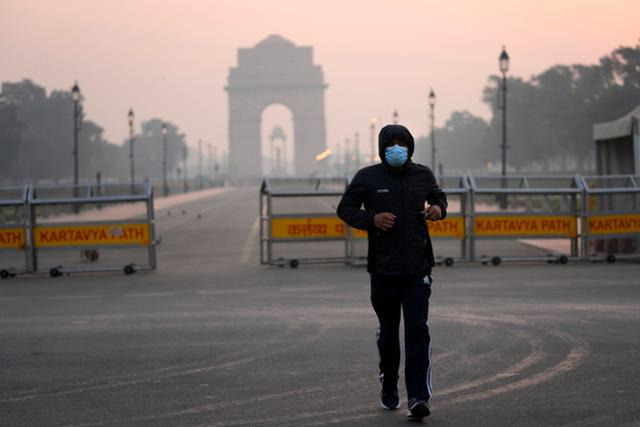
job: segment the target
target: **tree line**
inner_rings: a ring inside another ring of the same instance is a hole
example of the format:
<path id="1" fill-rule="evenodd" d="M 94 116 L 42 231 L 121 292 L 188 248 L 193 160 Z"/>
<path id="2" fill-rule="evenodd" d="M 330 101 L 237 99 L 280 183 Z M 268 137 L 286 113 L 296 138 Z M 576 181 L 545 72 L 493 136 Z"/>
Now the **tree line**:
<path id="1" fill-rule="evenodd" d="M 55 90 L 48 94 L 45 88 L 27 79 L 18 82 L 2 82 L 0 97 L 0 185 L 21 185 L 27 183 L 69 183 L 73 181 L 74 166 L 73 149 L 74 106 L 71 91 Z M 115 144 L 105 139 L 103 127 L 81 116 L 78 149 L 79 174 L 80 182 L 95 181 L 98 171 L 104 181 L 126 181 L 130 178 L 129 165 L 129 138 L 121 144 Z M 174 171 L 182 160 L 183 151 L 186 146 L 185 136 L 175 124 L 154 118 L 143 122 L 134 137 L 136 180 L 147 178 L 154 179 L 162 177 L 162 164 L 163 148 L 162 124 L 167 125 L 167 166 L 169 171 Z"/>
<path id="2" fill-rule="evenodd" d="M 586 173 L 594 171 L 595 149 L 592 133 L 593 124 L 619 119 L 640 104 L 640 43 L 634 46 L 621 46 L 601 58 L 596 65 L 556 65 L 528 79 L 512 76 L 507 79 L 507 163 L 509 171 L 527 173 Z M 495 172 L 501 170 L 502 114 L 498 102 L 502 77 L 494 75 L 489 77 L 488 82 L 482 93 L 483 102 L 490 107 L 491 117 L 488 121 L 465 111 L 454 111 L 442 127 L 436 129 L 435 136 L 438 151 L 436 157 L 438 163 L 443 163 L 445 173 L 462 173 L 468 170 L 479 172 Z M 430 164 L 430 136 L 424 136 L 416 142 L 421 145 L 419 161 Z"/>

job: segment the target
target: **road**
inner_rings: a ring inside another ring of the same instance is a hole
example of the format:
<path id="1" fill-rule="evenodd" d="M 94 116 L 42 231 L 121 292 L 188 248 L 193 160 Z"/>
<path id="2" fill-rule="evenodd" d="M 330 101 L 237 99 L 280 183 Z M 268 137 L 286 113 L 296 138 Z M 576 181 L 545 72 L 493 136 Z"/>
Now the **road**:
<path id="1" fill-rule="evenodd" d="M 0 426 L 302 426 L 325 425 L 366 426 L 406 426 L 404 410 L 390 412 L 379 409 L 374 336 L 377 322 L 369 304 L 368 278 L 364 269 L 337 265 L 304 265 L 297 269 L 259 266 L 257 235 L 257 189 L 235 189 L 158 210 L 157 232 L 164 238 L 158 249 L 158 270 L 151 274 L 17 278 L 0 282 Z M 436 268 L 430 322 L 434 346 L 433 415 L 422 423 L 431 426 L 531 426 L 640 425 L 639 384 L 640 366 L 640 267 L 636 264 L 533 264 L 461 265 Z"/>

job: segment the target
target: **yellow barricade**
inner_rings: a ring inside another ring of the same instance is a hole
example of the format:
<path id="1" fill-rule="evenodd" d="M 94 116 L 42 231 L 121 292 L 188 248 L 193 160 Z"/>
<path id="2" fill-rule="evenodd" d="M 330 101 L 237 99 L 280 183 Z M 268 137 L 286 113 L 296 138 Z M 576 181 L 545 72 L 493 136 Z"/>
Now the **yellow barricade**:
<path id="1" fill-rule="evenodd" d="M 588 232 L 592 235 L 622 235 L 640 233 L 640 214 L 592 214 L 588 219 Z"/>
<path id="2" fill-rule="evenodd" d="M 150 242 L 150 236 L 149 225 L 145 223 L 116 223 L 112 224 L 61 225 L 43 226 L 35 227 L 34 242 L 36 248 L 59 247 L 84 247 L 134 245 L 135 246 L 149 246 Z"/>
<path id="3" fill-rule="evenodd" d="M 452 216 L 440 221 L 427 221 L 430 236 L 436 238 L 454 238 L 458 240 L 461 240 L 465 238 L 465 221 L 464 217 L 460 217 Z"/>
<path id="4" fill-rule="evenodd" d="M 345 237 L 345 223 L 337 217 L 328 217 L 276 217 L 271 219 L 271 237 L 275 239 L 337 239 Z M 428 220 L 428 226 L 431 237 L 440 238 L 440 237 L 451 238 L 462 240 L 465 235 L 465 222 L 463 217 L 451 217 L 441 221 L 432 222 Z M 353 237 L 358 238 L 367 238 L 367 232 L 363 230 L 355 229 L 351 228 Z"/>
<path id="5" fill-rule="evenodd" d="M 0 249 L 15 249 L 24 250 L 25 246 L 25 233 L 23 228 L 0 228 Z"/>
<path id="6" fill-rule="evenodd" d="M 327 217 L 276 217 L 271 219 L 271 236 L 275 239 L 332 239 L 343 238 L 345 234 L 345 224 L 337 217 L 325 216 Z M 367 237 L 366 231 L 353 229 L 353 232 L 356 237 Z"/>
<path id="7" fill-rule="evenodd" d="M 475 235 L 480 237 L 503 236 L 556 236 L 572 238 L 576 237 L 577 233 L 577 220 L 575 216 L 571 215 L 541 215 L 513 216 L 505 215 L 501 216 L 495 215 L 479 215 L 475 217 Z"/>

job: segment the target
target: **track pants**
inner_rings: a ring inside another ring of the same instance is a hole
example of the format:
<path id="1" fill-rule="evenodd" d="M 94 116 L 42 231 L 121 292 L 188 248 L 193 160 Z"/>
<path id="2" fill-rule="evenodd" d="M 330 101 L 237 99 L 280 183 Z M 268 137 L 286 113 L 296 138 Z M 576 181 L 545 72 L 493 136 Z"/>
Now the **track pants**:
<path id="1" fill-rule="evenodd" d="M 405 276 L 386 276 L 371 274 L 371 301 L 379 322 L 379 328 L 377 334 L 377 343 L 380 359 L 379 365 L 380 379 L 385 388 L 397 384 L 401 353 L 400 349 L 399 332 L 400 317 L 402 312 L 404 322 L 405 344 L 405 380 L 408 398 L 417 398 L 428 401 L 432 395 L 431 376 L 431 342 L 428 324 L 428 311 L 432 280 L 431 274 L 425 274 Z"/>

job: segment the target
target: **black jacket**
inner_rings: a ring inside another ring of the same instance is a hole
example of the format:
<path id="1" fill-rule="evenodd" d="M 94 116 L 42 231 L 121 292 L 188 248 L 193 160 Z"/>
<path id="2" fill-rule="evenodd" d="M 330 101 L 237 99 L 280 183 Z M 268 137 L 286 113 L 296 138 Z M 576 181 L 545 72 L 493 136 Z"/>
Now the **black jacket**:
<path id="1" fill-rule="evenodd" d="M 413 138 L 407 129 L 399 125 L 387 125 L 379 133 L 379 152 L 382 163 L 366 167 L 358 171 L 350 183 L 337 208 L 337 214 L 346 223 L 352 227 L 368 231 L 368 272 L 385 275 L 405 275 L 429 271 L 434 264 L 433 249 L 426 224 L 420 212 L 425 209 L 425 201 L 432 205 L 437 204 L 442 210 L 442 219 L 446 216 L 447 201 L 445 193 L 440 189 L 430 168 L 414 163 L 409 159 L 401 168 L 393 168 L 387 164 L 384 155 L 384 147 L 387 141 L 397 139 L 407 142 L 410 157 L 414 148 Z M 387 232 L 373 226 L 373 215 L 382 212 L 390 212 L 396 216 L 394 227 Z"/>

